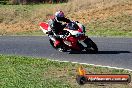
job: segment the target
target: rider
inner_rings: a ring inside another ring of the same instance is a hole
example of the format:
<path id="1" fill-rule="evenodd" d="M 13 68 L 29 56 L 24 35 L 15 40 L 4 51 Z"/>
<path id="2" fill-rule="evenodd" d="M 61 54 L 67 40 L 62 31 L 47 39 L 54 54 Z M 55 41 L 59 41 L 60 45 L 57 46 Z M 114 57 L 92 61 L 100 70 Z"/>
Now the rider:
<path id="1" fill-rule="evenodd" d="M 66 22 L 67 23 L 71 22 L 69 19 L 65 18 L 65 16 L 63 12 L 61 11 L 57 11 L 54 16 L 54 17 L 49 20 L 49 25 L 48 32 L 49 36 L 52 40 L 53 42 L 54 40 L 54 44 L 55 48 L 56 46 L 59 41 L 58 42 L 57 38 L 61 38 L 63 36 L 59 33 L 61 33 L 66 25 L 63 25 L 62 22 Z"/>

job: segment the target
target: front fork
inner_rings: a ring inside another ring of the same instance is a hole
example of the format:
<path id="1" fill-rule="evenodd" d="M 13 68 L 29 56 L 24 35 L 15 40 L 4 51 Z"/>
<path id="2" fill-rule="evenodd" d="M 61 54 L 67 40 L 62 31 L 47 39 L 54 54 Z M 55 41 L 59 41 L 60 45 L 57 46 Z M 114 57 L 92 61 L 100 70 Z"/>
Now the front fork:
<path id="1" fill-rule="evenodd" d="M 85 49 L 87 46 L 88 45 L 84 43 L 84 40 L 80 40 L 78 41 Z"/>
<path id="2" fill-rule="evenodd" d="M 89 38 L 87 36 L 87 38 L 80 40 L 78 40 L 79 43 L 82 49 L 86 49 L 91 48 L 90 41 L 88 40 Z"/>

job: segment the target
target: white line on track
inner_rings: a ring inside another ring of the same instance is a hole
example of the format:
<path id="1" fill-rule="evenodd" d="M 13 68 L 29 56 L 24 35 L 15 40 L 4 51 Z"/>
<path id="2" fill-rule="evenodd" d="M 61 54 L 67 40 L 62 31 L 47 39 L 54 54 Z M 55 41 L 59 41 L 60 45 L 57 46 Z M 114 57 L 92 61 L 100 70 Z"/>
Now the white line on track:
<path id="1" fill-rule="evenodd" d="M 98 65 L 85 63 L 74 62 L 68 61 L 64 61 L 56 60 L 48 59 L 52 61 L 63 62 L 67 62 L 79 64 L 84 65 L 91 65 L 99 67 L 104 67 L 109 68 L 118 69 L 130 71 L 132 72 L 132 70 L 130 69 L 121 68 L 117 67 L 108 66 Z"/>

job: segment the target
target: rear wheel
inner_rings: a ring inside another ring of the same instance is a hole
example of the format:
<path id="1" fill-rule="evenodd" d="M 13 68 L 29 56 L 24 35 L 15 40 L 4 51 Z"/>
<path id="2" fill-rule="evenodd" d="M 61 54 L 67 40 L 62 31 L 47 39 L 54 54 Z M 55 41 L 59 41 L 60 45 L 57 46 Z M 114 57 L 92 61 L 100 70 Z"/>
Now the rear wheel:
<path id="1" fill-rule="evenodd" d="M 87 44 L 87 48 L 85 48 L 86 51 L 90 53 L 97 53 L 98 52 L 98 48 L 96 44 L 89 38 L 87 38 L 87 40 L 86 38 L 84 42 Z"/>

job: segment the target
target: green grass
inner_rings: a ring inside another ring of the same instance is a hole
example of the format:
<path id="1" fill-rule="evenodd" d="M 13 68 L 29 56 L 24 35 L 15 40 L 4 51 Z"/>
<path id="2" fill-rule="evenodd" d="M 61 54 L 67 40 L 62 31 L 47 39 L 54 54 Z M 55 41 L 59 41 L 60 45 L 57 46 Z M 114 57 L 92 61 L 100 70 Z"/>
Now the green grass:
<path id="1" fill-rule="evenodd" d="M 77 84 L 75 79 L 77 74 L 78 74 L 77 69 L 80 65 L 81 64 L 74 64 L 70 62 L 63 62 L 51 61 L 47 59 L 41 58 L 26 57 L 20 56 L 12 56 L 0 55 L 0 87 L 3 88 L 80 88 L 80 86 Z M 121 74 L 128 74 L 128 73 L 132 75 L 132 73 L 128 71 L 122 69 L 122 70 L 113 69 L 98 67 L 90 65 L 83 65 L 83 66 L 87 71 L 87 73 L 93 73 L 100 74 L 98 73 Z M 106 85 L 106 87 L 125 88 L 130 88 L 132 87 L 131 84 L 108 84 L 110 85 Z M 95 88 L 100 87 L 96 84 L 87 84 L 83 86 L 82 87 L 83 88 Z"/>

